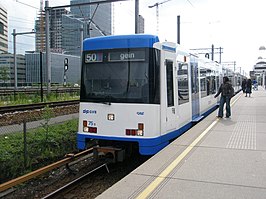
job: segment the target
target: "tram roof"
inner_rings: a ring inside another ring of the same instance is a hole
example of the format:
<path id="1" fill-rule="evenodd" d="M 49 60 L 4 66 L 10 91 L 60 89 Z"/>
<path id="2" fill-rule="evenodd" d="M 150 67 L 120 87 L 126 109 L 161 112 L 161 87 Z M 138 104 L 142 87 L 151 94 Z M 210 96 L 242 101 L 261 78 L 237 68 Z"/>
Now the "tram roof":
<path id="1" fill-rule="evenodd" d="M 158 36 L 145 34 L 137 34 L 133 35 L 116 35 L 99 37 L 89 38 L 85 39 L 83 43 L 83 50 L 97 50 L 106 49 L 125 48 L 136 48 L 147 47 L 152 48 L 154 43 L 159 42 L 159 40 Z"/>

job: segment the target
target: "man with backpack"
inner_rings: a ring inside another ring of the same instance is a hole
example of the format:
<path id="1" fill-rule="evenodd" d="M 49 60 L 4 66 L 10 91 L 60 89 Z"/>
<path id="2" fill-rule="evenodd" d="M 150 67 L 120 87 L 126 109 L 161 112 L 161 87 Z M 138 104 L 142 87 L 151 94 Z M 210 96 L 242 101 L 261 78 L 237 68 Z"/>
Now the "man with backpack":
<path id="1" fill-rule="evenodd" d="M 223 110 L 225 102 L 226 104 L 226 118 L 229 118 L 231 116 L 231 112 L 230 101 L 234 94 L 234 87 L 233 89 L 231 82 L 230 84 L 229 78 L 225 76 L 224 78 L 223 76 L 223 82 L 219 88 L 218 92 L 217 93 L 214 97 L 216 98 L 217 97 L 221 94 L 220 102 L 219 107 L 218 116 L 216 117 L 221 118 L 223 117 Z"/>

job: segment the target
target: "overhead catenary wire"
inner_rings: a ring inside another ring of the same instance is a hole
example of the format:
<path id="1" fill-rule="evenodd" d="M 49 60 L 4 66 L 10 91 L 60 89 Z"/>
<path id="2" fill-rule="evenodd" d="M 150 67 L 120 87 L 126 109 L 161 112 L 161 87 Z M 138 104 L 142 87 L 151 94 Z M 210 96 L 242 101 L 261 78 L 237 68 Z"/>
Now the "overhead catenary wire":
<path id="1" fill-rule="evenodd" d="M 187 1 L 194 9 L 194 5 L 190 2 L 192 1 L 188 0 Z"/>
<path id="2" fill-rule="evenodd" d="M 25 3 L 21 2 L 17 0 L 14 1 L 21 4 L 32 8 L 37 10 L 40 9 L 36 7 Z"/>

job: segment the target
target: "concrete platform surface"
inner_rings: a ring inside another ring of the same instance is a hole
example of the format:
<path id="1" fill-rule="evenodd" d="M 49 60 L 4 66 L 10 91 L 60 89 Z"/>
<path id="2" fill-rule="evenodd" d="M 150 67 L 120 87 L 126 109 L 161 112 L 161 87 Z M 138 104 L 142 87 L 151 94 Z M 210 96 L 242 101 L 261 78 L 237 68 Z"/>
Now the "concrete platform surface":
<path id="1" fill-rule="evenodd" d="M 215 111 L 202 121 L 161 151 L 120 181 L 99 196 L 98 199 L 117 198 L 121 199 L 130 198 L 186 198 L 205 199 L 209 198 L 220 199 L 266 199 L 266 91 L 261 88 L 257 91 L 253 91 L 251 97 L 246 97 L 241 92 L 232 99 L 232 117 L 219 119 L 216 118 L 217 111 Z"/>

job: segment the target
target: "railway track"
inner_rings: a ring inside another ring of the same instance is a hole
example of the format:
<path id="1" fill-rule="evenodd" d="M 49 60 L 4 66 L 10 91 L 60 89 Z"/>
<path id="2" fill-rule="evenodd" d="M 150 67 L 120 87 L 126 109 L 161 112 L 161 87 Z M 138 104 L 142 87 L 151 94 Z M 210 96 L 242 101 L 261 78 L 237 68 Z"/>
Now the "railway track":
<path id="1" fill-rule="evenodd" d="M 92 199 L 96 197 L 115 183 L 120 180 L 148 159 L 148 157 L 140 156 L 135 154 L 134 158 L 130 158 L 126 161 L 122 163 L 109 164 L 108 156 L 107 159 L 102 158 L 98 161 L 94 161 L 91 153 L 91 149 L 79 155 L 75 155 L 75 157 L 80 156 L 80 158 L 75 160 L 71 156 L 56 163 L 52 164 L 28 174 L 0 185 L 0 199 L 2 194 L 6 199 L 21 198 L 74 198 L 83 198 Z M 34 178 L 36 178 L 28 183 L 23 183 Z M 15 186 L 22 183 L 26 186 Z M 67 165 L 69 163 L 70 169 L 65 168 L 69 168 Z M 42 174 L 47 173 L 46 176 Z M 40 176 L 39 179 L 35 177 Z M 14 187 L 13 190 L 9 188 Z"/>
<path id="2" fill-rule="evenodd" d="M 47 106 L 49 106 L 51 108 L 62 106 L 77 105 L 79 102 L 79 100 L 70 100 L 68 101 L 51 102 L 41 103 L 36 103 L 32 104 L 20 105 L 8 106 L 0 107 L 0 114 L 9 113 L 20 111 L 25 111 L 37 109 L 41 109 Z"/>
<path id="3" fill-rule="evenodd" d="M 0 96 L 7 96 L 21 94 L 36 94 L 36 92 L 40 92 L 40 88 L 31 88 L 23 89 L 25 88 L 21 88 L 17 90 L 16 91 L 12 89 L 0 89 Z M 80 90 L 80 88 L 79 87 L 76 87 L 72 88 L 53 88 L 52 87 L 51 92 L 56 93 L 70 93 L 79 92 Z M 45 93 L 47 93 L 47 89 L 44 88 L 43 91 Z"/>
<path id="4" fill-rule="evenodd" d="M 2 184 L 0 184 L 0 193 L 3 191 L 5 191 L 10 188 L 14 186 L 18 185 L 29 180 L 39 176 L 43 174 L 53 170 L 53 169 L 58 168 L 64 165 L 68 165 L 72 162 L 76 161 L 78 157 L 79 158 L 83 157 L 86 155 L 92 155 L 93 149 L 94 148 L 90 148 L 77 154 L 69 154 L 65 159 L 59 160 L 59 161 L 44 167 L 27 174 L 25 174 L 25 175 L 9 181 Z"/>
<path id="5" fill-rule="evenodd" d="M 60 198 L 63 196 L 61 195 L 65 195 L 72 191 L 74 189 L 82 184 L 82 182 L 86 180 L 88 176 L 92 174 L 94 172 L 100 169 L 105 167 L 107 172 L 109 173 L 109 169 L 108 168 L 107 163 L 103 163 L 94 169 L 90 171 L 76 179 L 72 181 L 58 189 L 47 195 L 41 198 L 43 199 Z"/>

